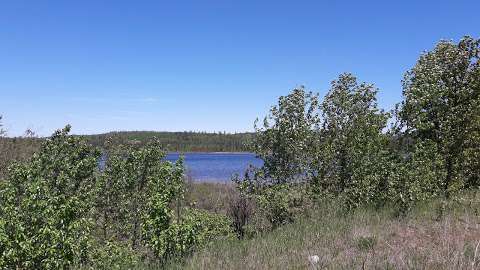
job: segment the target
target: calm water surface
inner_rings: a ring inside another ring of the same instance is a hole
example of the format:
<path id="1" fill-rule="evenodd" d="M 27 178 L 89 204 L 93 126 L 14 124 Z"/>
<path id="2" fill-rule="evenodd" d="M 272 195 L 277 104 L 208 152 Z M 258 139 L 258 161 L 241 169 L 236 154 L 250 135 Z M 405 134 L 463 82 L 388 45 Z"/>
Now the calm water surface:
<path id="1" fill-rule="evenodd" d="M 185 160 L 185 164 L 187 171 L 187 175 L 196 181 L 202 181 L 223 182 L 230 181 L 231 177 L 236 173 L 242 176 L 246 168 L 251 164 L 257 166 L 261 166 L 263 162 L 252 153 L 184 153 Z M 179 153 L 169 153 L 166 158 L 169 161 L 176 161 L 179 157 Z"/>

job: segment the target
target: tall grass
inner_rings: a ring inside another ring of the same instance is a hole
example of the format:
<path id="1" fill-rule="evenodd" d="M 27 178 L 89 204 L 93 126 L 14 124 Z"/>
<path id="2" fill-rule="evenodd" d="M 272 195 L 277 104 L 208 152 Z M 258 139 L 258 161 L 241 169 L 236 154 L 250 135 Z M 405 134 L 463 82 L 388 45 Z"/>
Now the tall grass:
<path id="1" fill-rule="evenodd" d="M 216 213 L 223 214 L 227 214 L 227 210 L 229 205 L 229 201 L 235 192 L 235 188 L 233 184 L 229 182 L 225 183 L 211 182 L 195 182 L 190 179 L 187 183 L 187 189 L 185 197 L 186 203 L 196 208 L 205 210 Z"/>
<path id="2" fill-rule="evenodd" d="M 312 209 L 310 216 L 301 218 L 293 224 L 286 225 L 270 233 L 248 240 L 237 240 L 217 242 L 206 249 L 196 253 L 182 262 L 176 262 L 169 265 L 169 269 L 480 269 L 480 219 L 478 213 L 480 202 L 480 196 L 471 194 L 458 200 L 445 203 L 441 201 L 434 201 L 418 206 L 407 217 L 398 218 L 388 209 L 379 210 L 364 208 L 348 214 L 339 210 L 335 203 L 326 203 L 316 209 Z M 308 262 L 308 256 L 319 255 L 319 262 L 314 265 Z"/>

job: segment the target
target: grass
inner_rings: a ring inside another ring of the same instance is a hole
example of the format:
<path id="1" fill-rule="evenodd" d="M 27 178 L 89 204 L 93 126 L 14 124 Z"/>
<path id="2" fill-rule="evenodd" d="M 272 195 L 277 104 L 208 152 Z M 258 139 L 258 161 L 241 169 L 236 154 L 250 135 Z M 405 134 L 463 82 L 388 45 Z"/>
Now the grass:
<path id="1" fill-rule="evenodd" d="M 480 269 L 480 219 L 478 213 L 480 198 L 476 195 L 471 195 L 457 201 L 446 204 L 436 201 L 424 204 L 414 209 L 407 217 L 397 218 L 387 209 L 376 211 L 372 209 L 361 209 L 349 214 L 342 213 L 334 204 L 327 204 L 312 210 L 310 216 L 301 218 L 292 224 L 286 225 L 270 233 L 248 240 L 237 240 L 217 242 L 203 250 L 199 251 L 183 261 L 170 264 L 168 269 Z M 309 263 L 308 256 L 319 255 L 319 262 L 314 265 Z M 437 209 L 446 209 L 441 212 Z"/>
<path id="2" fill-rule="evenodd" d="M 195 182 L 191 180 L 187 182 L 186 200 L 187 204 L 191 205 L 197 208 L 209 211 L 215 213 L 226 214 L 228 207 L 228 203 L 230 199 L 234 192 L 234 187 L 232 183 L 228 182 L 224 183 L 216 182 Z"/>

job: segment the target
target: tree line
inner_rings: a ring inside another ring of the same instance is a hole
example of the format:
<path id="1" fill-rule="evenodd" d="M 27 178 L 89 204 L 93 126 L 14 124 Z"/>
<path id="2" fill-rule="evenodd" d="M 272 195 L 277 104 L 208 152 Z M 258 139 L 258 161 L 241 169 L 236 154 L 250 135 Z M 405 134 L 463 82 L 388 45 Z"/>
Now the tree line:
<path id="1" fill-rule="evenodd" d="M 249 151 L 246 147 L 248 140 L 252 137 L 252 133 L 234 133 L 234 134 L 223 132 L 214 133 L 202 132 L 167 132 L 145 131 L 126 131 L 122 132 L 110 132 L 105 134 L 91 135 L 86 135 L 87 140 L 94 145 L 100 147 L 104 147 L 107 141 L 111 144 L 115 144 L 119 145 L 128 143 L 143 144 L 154 138 L 160 142 L 167 151 L 176 152 L 240 152 Z"/>

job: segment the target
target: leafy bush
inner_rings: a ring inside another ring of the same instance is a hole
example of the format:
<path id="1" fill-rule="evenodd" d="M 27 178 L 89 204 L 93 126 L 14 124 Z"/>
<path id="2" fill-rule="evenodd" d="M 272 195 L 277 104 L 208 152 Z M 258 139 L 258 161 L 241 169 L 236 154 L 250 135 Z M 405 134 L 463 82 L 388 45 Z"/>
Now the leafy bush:
<path id="1" fill-rule="evenodd" d="M 182 217 L 182 223 L 187 224 L 194 224 L 197 226 L 196 235 L 198 246 L 201 247 L 210 244 L 214 240 L 221 238 L 227 239 L 234 237 L 233 230 L 231 224 L 231 220 L 226 216 L 221 214 L 217 214 L 211 213 L 207 211 L 196 209 L 188 209 L 188 207 Z"/>
<path id="2" fill-rule="evenodd" d="M 165 260 L 191 253 L 194 249 L 203 247 L 219 237 L 224 237 L 231 238 L 234 236 L 230 220 L 225 216 L 195 209 L 186 209 L 181 218 L 182 219 L 164 226 L 161 230 L 157 230 L 153 232 L 147 232 L 148 245 L 154 250 L 156 256 Z"/>
<path id="3" fill-rule="evenodd" d="M 97 241 L 97 242 L 94 246 L 92 254 L 90 261 L 87 265 L 83 266 L 76 266 L 79 268 L 92 269 L 101 269 L 105 270 L 116 269 L 132 269 L 142 261 L 142 259 L 139 255 L 139 253 L 132 249 L 131 246 L 126 243 L 118 241 L 105 241 L 101 242 Z"/>
<path id="4" fill-rule="evenodd" d="M 82 264 L 88 260 L 91 242 L 93 221 L 88 217 L 93 206 L 93 199 L 95 187 L 95 175 L 99 153 L 96 149 L 88 145 L 80 138 L 68 136 L 70 125 L 61 130 L 55 132 L 53 136 L 43 143 L 38 154 L 34 155 L 28 162 L 15 164 L 10 168 L 7 180 L 1 187 L 0 200 L 0 251 L 0 268 L 21 268 L 50 269 L 67 268 L 74 264 Z"/>
<path id="5" fill-rule="evenodd" d="M 274 229 L 284 224 L 293 222 L 298 215 L 306 211 L 310 202 L 310 198 L 306 183 L 289 183 L 277 184 L 265 182 L 263 171 L 253 168 L 245 174 L 245 178 L 240 178 L 236 177 L 232 180 L 236 183 L 241 198 L 248 201 L 251 205 L 255 205 L 254 210 L 248 213 L 250 219 L 242 222 L 241 227 L 237 227 L 237 231 L 240 231 L 240 236 L 244 235 L 246 230 L 255 234 Z"/>
<path id="6" fill-rule="evenodd" d="M 394 163 L 389 176 L 388 197 L 390 202 L 393 202 L 398 214 L 404 214 L 411 210 L 413 206 L 419 202 L 426 201 L 442 194 L 443 183 L 438 179 L 445 179 L 444 160 L 439 153 L 435 143 L 426 141 L 416 144 L 413 151 L 406 157 L 401 157 Z"/>
<path id="7" fill-rule="evenodd" d="M 145 211 L 142 218 L 142 233 L 146 243 L 154 252 L 160 258 L 170 257 L 183 248 L 176 248 L 178 243 L 178 235 L 183 236 L 181 247 L 189 245 L 192 238 L 191 232 L 186 228 L 181 228 L 175 225 L 180 218 L 178 201 L 183 198 L 184 187 L 183 178 L 183 164 L 181 159 L 177 164 L 174 165 L 168 162 L 164 162 L 156 170 L 158 174 L 157 177 L 152 177 L 146 186 L 148 191 L 145 203 Z M 177 212 L 175 221 L 175 209 L 171 206 L 177 206 Z"/>
<path id="8" fill-rule="evenodd" d="M 301 186 L 293 186 L 285 184 L 280 185 L 276 185 L 266 188 L 256 195 L 259 207 L 264 213 L 266 218 L 271 224 L 273 229 L 285 224 L 293 222 L 298 213 L 303 211 L 305 206 L 305 193 Z"/>

